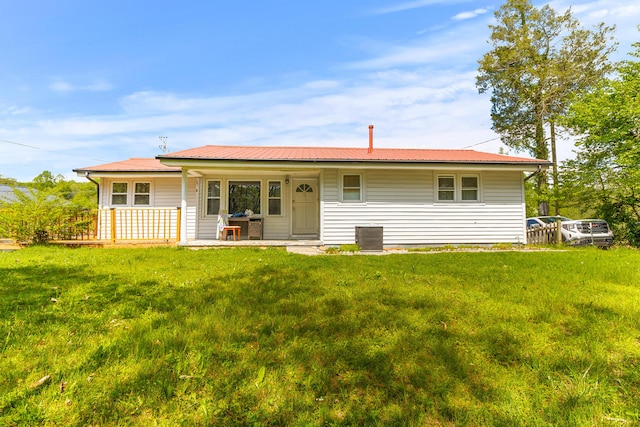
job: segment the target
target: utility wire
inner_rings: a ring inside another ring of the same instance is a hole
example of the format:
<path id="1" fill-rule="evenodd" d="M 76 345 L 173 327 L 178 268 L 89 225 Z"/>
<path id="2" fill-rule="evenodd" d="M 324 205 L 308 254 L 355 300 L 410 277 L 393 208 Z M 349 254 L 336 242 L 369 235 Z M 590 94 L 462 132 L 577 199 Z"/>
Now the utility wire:
<path id="1" fill-rule="evenodd" d="M 464 149 L 474 147 L 480 145 L 497 140 L 501 138 L 502 137 L 496 137 L 491 139 L 483 141 L 473 144 L 463 147 L 462 148 Z"/>
<path id="2" fill-rule="evenodd" d="M 73 155 L 65 152 L 53 150 L 46 149 L 39 147 L 17 142 L 4 139 L 0 139 L 0 142 L 11 144 L 28 148 L 36 150 L 54 153 L 65 156 L 73 157 L 77 158 L 77 155 Z M 120 161 L 110 161 L 102 159 L 91 158 L 87 158 L 87 160 L 103 163 L 124 163 Z M 136 165 L 133 163 L 129 163 L 127 164 Z M 21 165 L 29 167 L 23 164 Z"/>
<path id="3" fill-rule="evenodd" d="M 41 151 L 44 151 L 58 154 L 62 155 L 73 156 L 65 152 L 53 150 L 46 149 L 39 147 L 13 141 L 4 139 L 0 139 L 0 142 L 2 142 L 15 145 L 24 147 Z M 106 162 L 105 160 L 101 159 L 87 158 L 90 160 L 101 162 Z"/>

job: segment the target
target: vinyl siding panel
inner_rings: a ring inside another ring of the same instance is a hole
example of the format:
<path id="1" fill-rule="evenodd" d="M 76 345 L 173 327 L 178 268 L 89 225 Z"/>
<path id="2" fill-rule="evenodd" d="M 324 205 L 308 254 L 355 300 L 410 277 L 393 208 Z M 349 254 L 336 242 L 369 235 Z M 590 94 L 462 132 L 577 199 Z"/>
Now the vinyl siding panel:
<path id="1" fill-rule="evenodd" d="M 379 225 L 384 228 L 384 246 L 462 244 L 487 244 L 507 242 L 525 242 L 523 222 L 524 218 L 524 202 L 522 198 L 522 174 L 518 172 L 501 172 L 471 173 L 479 176 L 481 201 L 472 203 L 435 203 L 435 171 L 410 171 L 371 170 L 363 172 L 364 200 L 360 203 L 345 203 L 339 201 L 339 184 L 340 170 L 324 173 L 325 194 L 331 194 L 335 197 L 326 197 L 323 206 L 323 242 L 329 246 L 355 242 L 355 226 Z"/>

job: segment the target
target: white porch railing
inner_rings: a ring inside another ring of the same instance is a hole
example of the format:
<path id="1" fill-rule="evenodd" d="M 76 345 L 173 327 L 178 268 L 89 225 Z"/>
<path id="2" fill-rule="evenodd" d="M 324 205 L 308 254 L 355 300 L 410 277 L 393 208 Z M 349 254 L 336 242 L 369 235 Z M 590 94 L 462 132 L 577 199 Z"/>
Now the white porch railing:
<path id="1" fill-rule="evenodd" d="M 104 240 L 108 239 L 114 242 L 118 240 L 171 240 L 180 241 L 180 230 L 181 208 L 112 208 L 110 209 L 99 209 L 98 214 L 98 239 Z"/>

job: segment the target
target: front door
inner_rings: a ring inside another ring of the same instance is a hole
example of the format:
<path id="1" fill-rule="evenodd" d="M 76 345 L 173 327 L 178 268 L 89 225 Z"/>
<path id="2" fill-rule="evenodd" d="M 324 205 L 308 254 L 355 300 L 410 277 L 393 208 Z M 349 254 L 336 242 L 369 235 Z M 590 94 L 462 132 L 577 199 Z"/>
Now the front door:
<path id="1" fill-rule="evenodd" d="M 293 235 L 318 235 L 319 213 L 319 208 L 318 181 L 314 179 L 292 179 L 293 188 L 292 203 Z"/>

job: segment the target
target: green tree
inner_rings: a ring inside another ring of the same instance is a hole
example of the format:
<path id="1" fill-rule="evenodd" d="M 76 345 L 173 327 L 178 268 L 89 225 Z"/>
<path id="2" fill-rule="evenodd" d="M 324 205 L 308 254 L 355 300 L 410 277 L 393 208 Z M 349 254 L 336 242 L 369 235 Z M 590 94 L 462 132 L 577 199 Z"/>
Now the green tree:
<path id="1" fill-rule="evenodd" d="M 32 183 L 36 188 L 41 189 L 53 188 L 59 183 L 64 181 L 64 177 L 59 174 L 55 177 L 49 170 L 45 170 L 33 179 Z"/>
<path id="2" fill-rule="evenodd" d="M 489 42 L 493 48 L 480 59 L 476 84 L 480 93 L 491 91 L 493 129 L 499 134 L 504 144 L 519 151 L 526 151 L 536 158 L 552 160 L 553 164 L 554 190 L 558 188 L 555 150 L 556 136 L 556 122 L 565 113 L 570 95 L 589 89 L 612 69 L 607 57 L 616 47 L 611 43 L 613 28 L 601 24 L 593 30 L 583 29 L 568 9 L 564 14 L 557 14 L 548 4 L 537 10 L 529 0 L 508 0 L 495 14 L 497 23 L 489 26 L 492 31 Z M 537 186 L 540 214 L 549 214 L 548 175 L 543 172 L 537 176 Z"/>
<path id="3" fill-rule="evenodd" d="M 615 78 L 604 80 L 598 88 L 575 99 L 563 124 L 574 132 L 578 137 L 576 144 L 578 151 L 575 159 L 564 162 L 561 173 L 564 190 L 570 198 L 579 204 L 591 207 L 597 215 L 609 221 L 615 229 L 618 238 L 622 239 L 635 246 L 640 246 L 640 61 L 625 60 L 617 66 Z M 635 50 L 631 55 L 636 58 L 640 58 L 640 43 L 635 43 Z"/>
<path id="4" fill-rule="evenodd" d="M 66 201 L 65 206 L 76 208 L 92 209 L 97 207 L 96 202 L 97 189 L 94 183 L 86 182 L 79 182 L 71 180 L 67 180 L 60 174 L 54 176 L 50 171 L 46 170 L 36 176 L 31 183 L 24 183 L 25 186 L 31 187 L 40 190 L 53 190 Z"/>
<path id="5" fill-rule="evenodd" d="M 16 185 L 18 181 L 12 178 L 4 177 L 1 174 L 0 176 L 0 184 L 9 185 Z"/>

